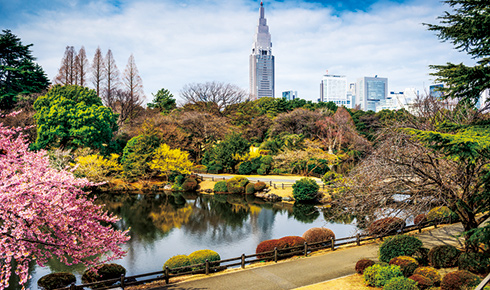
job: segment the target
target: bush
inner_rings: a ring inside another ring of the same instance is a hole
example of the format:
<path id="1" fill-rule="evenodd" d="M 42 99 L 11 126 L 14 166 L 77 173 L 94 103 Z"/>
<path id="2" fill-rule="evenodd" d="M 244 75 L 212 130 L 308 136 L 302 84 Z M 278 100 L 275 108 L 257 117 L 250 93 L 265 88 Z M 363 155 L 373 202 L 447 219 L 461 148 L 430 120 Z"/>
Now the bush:
<path id="1" fill-rule="evenodd" d="M 429 261 L 432 266 L 436 268 L 447 268 L 456 266 L 458 261 L 459 255 L 462 253 L 457 248 L 451 245 L 440 245 L 434 247 L 430 250 L 428 255 Z"/>
<path id="2" fill-rule="evenodd" d="M 395 233 L 399 230 L 405 227 L 405 221 L 399 218 L 395 217 L 386 217 L 388 218 L 383 218 L 375 221 L 369 225 L 367 231 L 369 235 L 379 235 L 386 234 Z"/>
<path id="3" fill-rule="evenodd" d="M 418 283 L 413 280 L 409 279 L 405 277 L 397 277 L 390 279 L 386 284 L 383 289 L 386 290 L 418 290 L 417 284 Z"/>
<path id="4" fill-rule="evenodd" d="M 335 239 L 335 234 L 330 229 L 315 227 L 317 228 L 312 228 L 308 230 L 304 233 L 302 237 L 305 239 L 308 244 L 319 242 L 329 242 L 331 237 Z"/>
<path id="5" fill-rule="evenodd" d="M 168 268 L 171 269 L 183 267 L 191 265 L 189 257 L 185 255 L 178 255 L 174 256 L 169 259 L 164 263 L 163 269 L 164 271 L 166 267 L 170 267 Z"/>
<path id="6" fill-rule="evenodd" d="M 245 193 L 245 187 L 249 181 L 248 180 L 247 178 L 238 176 L 227 180 L 227 184 L 228 192 L 232 193 L 239 194 Z"/>
<path id="7" fill-rule="evenodd" d="M 275 239 L 270 239 L 272 240 L 267 240 L 260 242 L 256 249 L 256 254 L 264 253 L 266 252 L 273 251 L 278 245 L 279 240 Z M 260 259 L 263 258 L 271 257 L 271 254 L 266 254 L 262 255 L 259 255 L 256 257 Z"/>
<path id="8" fill-rule="evenodd" d="M 198 183 L 196 179 L 194 178 L 188 178 L 183 182 L 182 187 L 182 189 L 185 191 L 193 191 L 197 190 L 198 186 Z"/>
<path id="9" fill-rule="evenodd" d="M 254 187 L 255 191 L 261 191 L 266 188 L 266 184 L 263 182 L 258 182 L 254 184 Z"/>
<path id="10" fill-rule="evenodd" d="M 219 181 L 215 183 L 214 188 L 214 192 L 228 192 L 227 186 L 227 182 L 225 181 Z"/>
<path id="11" fill-rule="evenodd" d="M 369 286 L 382 287 L 390 280 L 395 277 L 404 276 L 399 266 L 395 265 L 386 266 L 377 264 L 369 267 L 365 269 L 363 276 L 364 280 L 366 281 Z"/>
<path id="12" fill-rule="evenodd" d="M 182 175 L 177 175 L 176 177 L 175 175 L 174 182 L 175 184 L 179 186 L 180 186 L 184 183 L 185 179 L 186 178 Z"/>
<path id="13" fill-rule="evenodd" d="M 122 274 L 126 274 L 126 270 L 123 266 L 116 264 L 103 264 L 98 270 L 96 274 L 93 269 L 88 269 L 83 273 L 82 278 L 82 283 L 90 283 L 107 280 L 111 279 L 120 278 Z M 114 283 L 108 283 L 107 286 Z"/>
<path id="14" fill-rule="evenodd" d="M 435 285 L 439 285 L 441 281 L 441 276 L 437 270 L 435 268 L 431 267 L 419 267 L 414 271 L 414 275 L 420 275 L 425 277 L 431 280 L 434 284 Z"/>
<path id="15" fill-rule="evenodd" d="M 319 186 L 313 179 L 309 178 L 302 178 L 294 183 L 292 187 L 293 189 L 293 196 L 295 200 L 300 202 L 303 201 L 311 201 L 316 199 L 318 194 Z"/>
<path id="16" fill-rule="evenodd" d="M 418 263 L 414 258 L 407 256 L 399 256 L 390 260 L 389 264 L 392 265 L 396 265 L 400 266 L 404 276 L 407 277 L 411 276 L 416 268 L 420 265 Z"/>
<path id="17" fill-rule="evenodd" d="M 199 250 L 192 253 L 188 256 L 191 265 L 203 264 L 204 263 L 208 260 L 210 262 L 218 261 L 221 260 L 220 256 L 217 252 L 207 249 L 203 250 Z"/>
<path id="18" fill-rule="evenodd" d="M 428 248 L 420 247 L 413 256 L 416 259 L 420 266 L 429 266 L 428 256 L 429 250 Z"/>
<path id="19" fill-rule="evenodd" d="M 472 289 L 478 285 L 482 281 L 477 275 L 473 274 L 468 271 L 464 270 L 459 270 L 457 271 L 451 272 L 445 275 L 441 283 L 441 290 L 455 290 Z"/>
<path id="20" fill-rule="evenodd" d="M 411 256 L 415 254 L 422 246 L 422 242 L 417 238 L 412 236 L 406 235 L 398 235 L 391 237 L 387 238 L 381 245 L 379 249 L 380 253 L 380 260 L 388 263 L 392 259 L 399 256 Z"/>
<path id="21" fill-rule="evenodd" d="M 466 253 L 462 253 L 459 257 L 458 260 L 458 270 L 467 270 L 473 273 L 480 274 L 487 274 L 490 269 L 490 258 L 488 254 L 480 253 L 475 253 L 470 252 Z"/>
<path id="22" fill-rule="evenodd" d="M 40 287 L 46 290 L 50 290 L 54 289 L 63 288 L 71 284 L 72 283 L 76 282 L 76 278 L 73 274 L 64 272 L 59 272 L 61 273 L 52 273 L 44 276 L 39 279 L 37 283 L 39 287 Z"/>
<path id="23" fill-rule="evenodd" d="M 411 276 L 408 278 L 414 281 L 415 281 L 420 289 L 427 289 L 433 286 L 434 284 L 434 282 L 430 279 L 424 276 L 417 274 L 415 274 Z"/>
<path id="24" fill-rule="evenodd" d="M 355 266 L 355 269 L 358 274 L 363 274 L 365 269 L 375 264 L 376 263 L 372 260 L 368 259 L 362 259 L 358 261 Z"/>
<path id="25" fill-rule="evenodd" d="M 245 189 L 245 193 L 248 194 L 254 194 L 255 192 L 255 188 L 253 183 L 250 183 L 246 185 Z"/>
<path id="26" fill-rule="evenodd" d="M 427 217 L 426 214 L 421 214 L 417 215 L 414 219 L 414 224 L 417 225 L 418 225 L 427 221 Z"/>
<path id="27" fill-rule="evenodd" d="M 278 249 L 283 249 L 300 246 L 301 245 L 305 245 L 303 244 L 307 241 L 303 238 L 298 236 L 288 236 L 278 239 L 277 246 Z"/>
<path id="28" fill-rule="evenodd" d="M 438 207 L 431 209 L 427 215 L 427 221 L 440 221 L 447 218 L 451 217 L 453 213 L 447 206 L 442 206 Z"/>
<path id="29" fill-rule="evenodd" d="M 238 169 L 238 173 L 242 175 L 249 175 L 253 173 L 254 171 L 254 170 L 252 162 L 248 161 L 247 161 L 240 164 Z"/>

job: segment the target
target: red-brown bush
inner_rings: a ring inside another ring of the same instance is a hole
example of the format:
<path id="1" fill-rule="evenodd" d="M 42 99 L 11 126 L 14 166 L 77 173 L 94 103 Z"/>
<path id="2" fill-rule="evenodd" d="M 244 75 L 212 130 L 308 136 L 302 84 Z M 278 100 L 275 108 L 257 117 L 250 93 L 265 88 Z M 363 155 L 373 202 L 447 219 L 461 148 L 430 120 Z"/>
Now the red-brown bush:
<path id="1" fill-rule="evenodd" d="M 330 241 L 331 237 L 335 239 L 335 234 L 329 229 L 325 228 L 321 228 L 315 227 L 317 228 L 312 228 L 308 230 L 303 234 L 303 238 L 305 239 L 308 244 L 313 243 L 325 241 L 325 242 Z"/>
<path id="2" fill-rule="evenodd" d="M 391 265 L 398 265 L 402 271 L 404 276 L 406 277 L 410 277 L 413 273 L 414 271 L 419 265 L 416 259 L 413 258 L 408 256 L 397 256 L 399 257 L 392 258 L 389 263 Z"/>
<path id="3" fill-rule="evenodd" d="M 468 271 L 464 270 L 459 270 L 457 271 L 451 272 L 445 275 L 442 280 L 441 285 L 441 290 L 451 290 L 472 289 L 479 284 L 481 280 L 478 276 Z"/>
<path id="4" fill-rule="evenodd" d="M 433 286 L 434 284 L 434 283 L 431 279 L 424 276 L 417 274 L 415 274 L 411 276 L 410 275 L 409 279 L 413 280 L 418 283 L 417 286 L 421 289 L 427 289 Z"/>
<path id="5" fill-rule="evenodd" d="M 299 246 L 304 244 L 306 241 L 304 238 L 297 236 L 287 236 L 282 238 L 281 237 L 278 241 L 277 246 L 278 249 L 282 249 Z"/>
<path id="6" fill-rule="evenodd" d="M 365 269 L 375 264 L 376 263 L 372 260 L 368 259 L 361 259 L 356 263 L 355 268 L 356 272 L 360 274 L 363 274 Z"/>
<path id="7" fill-rule="evenodd" d="M 278 247 L 278 244 L 279 240 L 277 239 L 270 239 L 272 240 L 267 240 L 260 242 L 256 249 L 256 254 L 272 251 L 274 250 L 274 248 Z M 271 257 L 271 254 L 267 254 L 263 255 L 258 255 L 257 258 L 264 258 Z"/>
<path id="8" fill-rule="evenodd" d="M 399 218 L 395 217 L 389 217 L 377 220 L 370 224 L 367 230 L 368 234 L 371 235 L 378 235 L 385 234 L 394 233 L 406 226 L 405 225 L 405 221 Z"/>
<path id="9" fill-rule="evenodd" d="M 416 225 L 426 222 L 427 220 L 426 214 L 418 214 L 414 219 L 414 224 Z"/>

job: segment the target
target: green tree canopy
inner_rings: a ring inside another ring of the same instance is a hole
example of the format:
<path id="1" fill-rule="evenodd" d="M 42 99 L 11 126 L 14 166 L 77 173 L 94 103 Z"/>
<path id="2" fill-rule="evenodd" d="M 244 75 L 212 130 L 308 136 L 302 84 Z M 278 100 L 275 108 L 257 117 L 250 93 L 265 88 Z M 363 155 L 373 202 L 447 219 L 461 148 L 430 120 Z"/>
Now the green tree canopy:
<path id="1" fill-rule="evenodd" d="M 162 88 L 156 94 L 152 94 L 154 97 L 153 101 L 147 105 L 149 109 L 150 108 L 159 109 L 161 112 L 165 114 L 176 108 L 176 101 L 173 95 L 168 89 Z"/>
<path id="2" fill-rule="evenodd" d="M 219 164 L 226 169 L 230 170 L 235 174 L 235 167 L 240 161 L 239 155 L 243 155 L 248 151 L 250 146 L 249 142 L 245 139 L 238 133 L 233 133 L 228 135 L 213 148 L 209 149 L 203 160 L 203 164 L 207 166 L 211 166 L 215 164 Z"/>
<path id="3" fill-rule="evenodd" d="M 0 109 L 11 109 L 15 104 L 17 94 L 24 94 L 39 93 L 48 87 L 49 81 L 45 73 L 41 67 L 33 61 L 35 60 L 31 53 L 30 48 L 33 44 L 23 45 L 20 39 L 9 30 L 3 30 L 0 36 Z"/>
<path id="4" fill-rule="evenodd" d="M 87 88 L 74 85 L 60 86 L 62 85 L 56 85 L 45 95 L 38 98 L 34 104 L 34 109 L 37 111 L 34 117 L 37 123 L 37 138 L 34 147 L 38 149 L 53 147 L 69 148 L 88 147 L 96 149 L 100 149 L 105 145 L 109 144 L 117 127 L 116 122 L 118 117 L 108 108 L 103 106 L 100 98 L 97 96 L 95 91 Z"/>

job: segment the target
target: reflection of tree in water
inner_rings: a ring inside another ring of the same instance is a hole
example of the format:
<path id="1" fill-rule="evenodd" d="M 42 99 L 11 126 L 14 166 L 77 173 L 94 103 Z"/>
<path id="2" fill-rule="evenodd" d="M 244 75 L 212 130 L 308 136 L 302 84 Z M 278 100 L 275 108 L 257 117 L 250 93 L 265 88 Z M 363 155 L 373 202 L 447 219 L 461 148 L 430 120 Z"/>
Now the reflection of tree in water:
<path id="1" fill-rule="evenodd" d="M 319 216 L 320 214 L 318 210 L 314 205 L 310 204 L 304 204 L 296 202 L 293 206 L 293 213 L 292 213 L 296 220 L 300 221 L 307 224 L 311 223 L 316 220 Z"/>
<path id="2" fill-rule="evenodd" d="M 359 220 L 358 216 L 354 213 L 347 212 L 345 209 L 339 206 L 330 206 L 332 207 L 324 208 L 322 210 L 325 221 L 332 223 L 350 224 L 355 220 Z"/>

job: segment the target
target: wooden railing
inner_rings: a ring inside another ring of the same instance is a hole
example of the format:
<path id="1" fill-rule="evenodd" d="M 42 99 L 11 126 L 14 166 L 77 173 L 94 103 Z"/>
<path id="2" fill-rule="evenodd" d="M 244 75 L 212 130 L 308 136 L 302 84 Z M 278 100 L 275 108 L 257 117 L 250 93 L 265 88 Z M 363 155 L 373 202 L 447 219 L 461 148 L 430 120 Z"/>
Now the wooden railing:
<path id="1" fill-rule="evenodd" d="M 207 259 L 205 263 L 170 269 L 167 267 L 161 271 L 129 276 L 122 275 L 121 277 L 97 282 L 78 285 L 72 284 L 68 287 L 61 289 L 69 290 L 76 290 L 86 288 L 91 288 L 100 290 L 120 287 L 123 289 L 128 286 L 137 285 L 155 281 L 164 281 L 168 285 L 171 278 L 187 275 L 198 274 L 208 274 L 228 268 L 240 266 L 243 270 L 247 264 L 251 264 L 262 261 L 272 261 L 277 262 L 282 259 L 297 255 L 302 255 L 306 256 L 310 253 L 322 249 L 330 249 L 333 251 L 338 247 L 350 244 L 355 244 L 359 246 L 364 242 L 376 239 L 380 239 L 397 234 L 417 230 L 420 232 L 423 228 L 432 227 L 437 228 L 438 224 L 452 223 L 451 217 L 446 219 L 437 221 L 425 222 L 416 225 L 412 225 L 401 228 L 397 233 L 390 233 L 374 236 L 358 234 L 354 236 L 335 239 L 333 238 L 329 241 L 325 241 L 313 243 L 304 243 L 303 245 L 282 249 L 275 249 L 271 251 L 248 255 L 243 254 L 239 257 L 210 262 Z M 487 283 L 490 278 L 486 277 Z M 483 289 L 483 287 L 476 289 Z"/>

